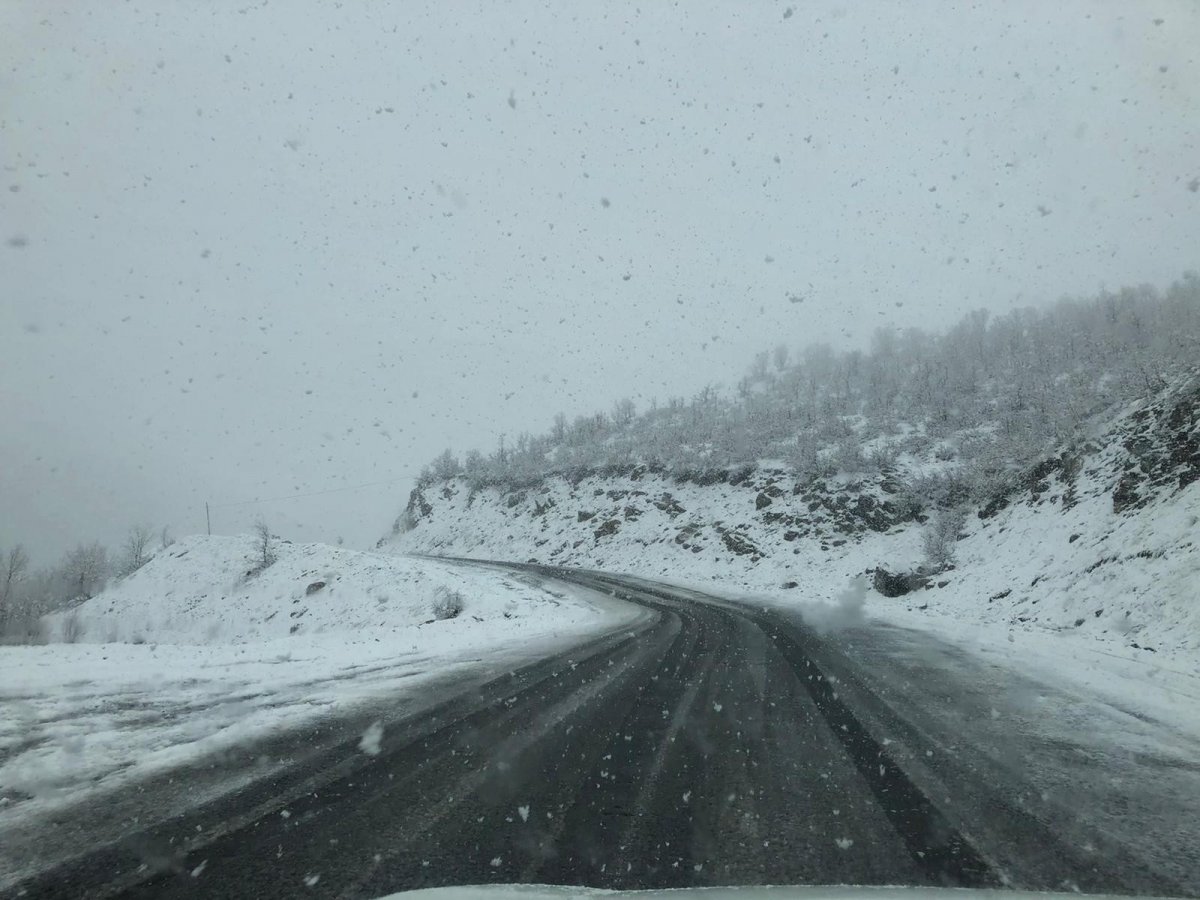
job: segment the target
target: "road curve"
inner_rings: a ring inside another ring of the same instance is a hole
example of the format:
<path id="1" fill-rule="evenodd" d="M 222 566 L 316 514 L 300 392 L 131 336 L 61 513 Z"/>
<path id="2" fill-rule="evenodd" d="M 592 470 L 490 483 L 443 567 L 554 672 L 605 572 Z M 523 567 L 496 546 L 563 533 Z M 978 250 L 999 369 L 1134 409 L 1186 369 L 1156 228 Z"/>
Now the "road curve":
<path id="1" fill-rule="evenodd" d="M 1100 829 L 1082 838 L 1051 809 L 1028 804 L 1010 769 L 995 766 L 986 753 L 963 752 L 897 712 L 852 655 L 788 617 L 731 604 L 693 591 L 604 574 L 524 566 L 525 571 L 599 590 L 650 608 L 657 614 L 630 631 L 605 636 L 564 655 L 520 670 L 413 719 L 387 724 L 379 756 L 358 753 L 356 732 L 305 771 L 266 781 L 26 882 L 11 893 L 25 897 L 374 897 L 410 888 L 498 882 L 568 884 L 622 889 L 741 884 L 902 884 L 1174 895 L 1190 893 L 1171 873 Z"/>

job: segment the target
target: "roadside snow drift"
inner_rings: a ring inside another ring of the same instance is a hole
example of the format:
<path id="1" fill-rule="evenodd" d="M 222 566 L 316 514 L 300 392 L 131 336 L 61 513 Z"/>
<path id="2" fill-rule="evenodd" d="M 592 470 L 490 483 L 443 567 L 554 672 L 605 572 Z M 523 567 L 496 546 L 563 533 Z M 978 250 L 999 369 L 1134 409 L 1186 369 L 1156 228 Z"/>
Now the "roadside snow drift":
<path id="1" fill-rule="evenodd" d="M 62 638 L 64 622 L 72 618 L 83 642 L 210 644 L 258 642 L 296 635 L 360 635 L 366 628 L 401 632 L 418 626 L 433 634 L 465 635 L 479 624 L 504 630 L 511 638 L 525 631 L 540 633 L 585 622 L 595 611 L 579 603 L 564 605 L 559 598 L 516 581 L 516 576 L 487 573 L 428 560 L 404 559 L 314 544 L 274 543 L 275 561 L 263 569 L 256 537 L 189 537 L 164 550 L 141 569 L 70 613 L 49 617 L 52 635 Z M 450 612 L 440 608 L 460 597 L 463 608 L 442 627 L 437 620 Z"/>

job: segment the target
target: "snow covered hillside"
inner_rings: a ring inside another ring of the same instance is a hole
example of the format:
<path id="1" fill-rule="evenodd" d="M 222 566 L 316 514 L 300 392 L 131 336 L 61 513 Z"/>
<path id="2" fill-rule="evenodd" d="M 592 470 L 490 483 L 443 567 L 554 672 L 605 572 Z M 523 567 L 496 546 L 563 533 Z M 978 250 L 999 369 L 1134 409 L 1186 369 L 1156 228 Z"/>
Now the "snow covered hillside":
<path id="1" fill-rule="evenodd" d="M 400 526 L 380 544 L 391 550 L 593 567 L 704 584 L 800 603 L 836 600 L 856 576 L 897 571 L 916 574 L 923 562 L 922 538 L 938 513 L 927 499 L 930 477 L 952 496 L 956 466 L 948 452 L 920 458 L 905 454 L 877 475 L 802 478 L 780 464 L 690 477 L 652 471 L 645 467 L 546 477 L 532 486 L 471 488 L 464 478 L 452 478 L 413 492 Z M 1196 581 L 1200 558 L 1195 542 L 1200 504 L 1200 384 L 1194 376 L 1094 423 L 1087 436 L 1033 467 L 986 502 L 973 506 L 951 541 L 952 568 L 916 580 L 918 591 L 890 599 L 873 592 L 869 609 L 884 614 L 902 611 L 1010 626 L 1072 631 L 1137 650 L 1184 653 L 1200 648 L 1200 603 Z"/>
<path id="2" fill-rule="evenodd" d="M 472 631 L 502 628 L 513 636 L 587 624 L 594 611 L 580 604 L 564 604 L 549 594 L 517 583 L 512 576 L 501 577 L 430 561 L 397 558 L 315 544 L 274 543 L 275 561 L 261 571 L 257 538 L 247 535 L 230 537 L 196 536 L 185 538 L 160 553 L 144 567 L 68 613 L 48 617 L 52 634 L 62 637 L 64 626 L 80 631 L 77 641 L 104 642 L 199 644 L 240 643 L 331 633 L 362 635 L 367 628 L 399 633 L 418 627 L 429 634 L 453 634 L 456 639 Z M 439 623 L 438 607 L 458 594 L 464 606 L 450 624 Z"/>
<path id="3" fill-rule="evenodd" d="M 404 559 L 313 544 L 274 543 L 275 561 L 258 572 L 259 549 L 253 536 L 180 539 L 135 573 L 68 613 L 51 616 L 49 645 L 6 647 L 0 657 L 0 845 L 13 851 L 19 835 L 36 834 L 30 823 L 96 791 L 110 791 L 246 746 L 282 730 L 306 726 L 332 714 L 351 717 L 366 700 L 385 698 L 390 707 L 429 703 L 435 681 L 485 679 L 644 617 L 639 609 L 598 595 L 526 576 L 418 559 Z M 27 861 L 0 852 L 0 882 Z M 367 731 L 363 752 L 378 744 L 378 732 Z"/>

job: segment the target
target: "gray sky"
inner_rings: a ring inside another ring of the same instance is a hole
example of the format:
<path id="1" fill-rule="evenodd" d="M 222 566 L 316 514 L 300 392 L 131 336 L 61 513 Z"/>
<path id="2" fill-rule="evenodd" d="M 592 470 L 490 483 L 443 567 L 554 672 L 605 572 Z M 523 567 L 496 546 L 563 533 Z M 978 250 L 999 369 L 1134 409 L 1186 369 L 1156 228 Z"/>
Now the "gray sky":
<path id="1" fill-rule="evenodd" d="M 368 544 L 388 527 L 420 466 L 445 446 L 492 448 L 497 433 L 545 429 L 555 412 L 585 413 L 627 394 L 644 402 L 739 378 L 754 352 L 777 343 L 862 342 L 877 327 L 940 327 L 972 307 L 1009 308 L 1133 282 L 1165 283 L 1199 264 L 1200 13 L 1194 3 L 881 3 L 490 4 L 149 3 L 5 1 L 0 21 L 0 547 L 22 539 L 42 562 L 83 538 L 116 542 L 134 521 L 202 531 L 205 506 L 399 479 L 395 485 L 214 510 L 214 532 L 242 531 L 262 512 L 284 537 Z"/>

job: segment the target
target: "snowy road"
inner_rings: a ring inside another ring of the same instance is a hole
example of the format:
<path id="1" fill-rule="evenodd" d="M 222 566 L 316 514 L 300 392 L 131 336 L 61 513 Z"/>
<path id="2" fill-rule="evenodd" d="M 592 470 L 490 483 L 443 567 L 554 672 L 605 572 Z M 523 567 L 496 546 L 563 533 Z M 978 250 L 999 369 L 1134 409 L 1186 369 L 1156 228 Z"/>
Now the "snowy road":
<path id="1" fill-rule="evenodd" d="M 447 701 L 419 717 L 386 722 L 376 755 L 364 754 L 356 730 L 294 768 L 24 885 L 26 896 L 282 896 L 372 897 L 411 887 L 490 882 L 563 883 L 618 888 L 770 883 L 947 884 L 1196 896 L 1200 889 L 1200 751 L 1195 738 L 1139 712 L 1080 697 L 916 632 L 875 624 L 821 637 L 783 613 L 748 610 L 677 587 L 556 570 L 552 574 L 649 606 L 657 616 Z"/>

